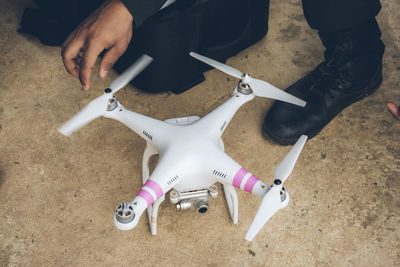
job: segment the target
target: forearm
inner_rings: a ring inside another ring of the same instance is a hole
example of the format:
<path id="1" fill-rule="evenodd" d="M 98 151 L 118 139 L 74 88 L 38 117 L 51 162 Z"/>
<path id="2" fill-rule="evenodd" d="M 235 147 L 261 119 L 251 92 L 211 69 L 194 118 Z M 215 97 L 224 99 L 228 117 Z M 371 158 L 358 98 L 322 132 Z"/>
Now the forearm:
<path id="1" fill-rule="evenodd" d="M 136 26 L 140 26 L 146 19 L 153 15 L 160 10 L 160 8 L 164 5 L 167 0 L 121 0 L 121 2 L 125 5 L 132 15 L 134 19 L 134 22 Z"/>

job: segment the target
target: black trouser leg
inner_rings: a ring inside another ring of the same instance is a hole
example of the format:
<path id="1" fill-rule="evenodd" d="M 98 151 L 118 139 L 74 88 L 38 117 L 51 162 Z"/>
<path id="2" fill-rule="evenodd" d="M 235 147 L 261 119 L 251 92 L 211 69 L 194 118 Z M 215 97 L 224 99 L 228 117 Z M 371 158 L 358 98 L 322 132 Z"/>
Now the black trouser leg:
<path id="1" fill-rule="evenodd" d="M 374 18 L 379 12 L 381 8 L 380 1 L 378 0 L 302 0 L 303 8 L 305 17 L 311 28 L 319 30 L 319 31 L 328 32 L 350 28 L 368 21 Z"/>

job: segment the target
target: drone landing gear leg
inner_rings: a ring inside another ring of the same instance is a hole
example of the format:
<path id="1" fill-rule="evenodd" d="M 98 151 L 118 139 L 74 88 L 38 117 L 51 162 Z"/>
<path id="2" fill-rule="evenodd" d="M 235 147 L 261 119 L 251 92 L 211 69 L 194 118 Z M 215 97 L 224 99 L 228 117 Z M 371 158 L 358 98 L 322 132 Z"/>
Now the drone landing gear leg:
<path id="1" fill-rule="evenodd" d="M 223 187 L 224 193 L 229 211 L 230 212 L 230 216 L 234 224 L 238 224 L 238 199 L 237 194 L 234 187 L 232 185 L 224 184 L 223 183 Z M 224 144 L 221 138 L 219 144 L 220 148 L 224 151 Z"/>
<path id="2" fill-rule="evenodd" d="M 151 231 L 152 235 L 156 235 L 157 231 L 157 221 L 158 209 L 160 205 L 165 199 L 165 195 L 163 195 L 147 208 L 148 218 Z M 142 166 L 142 171 L 143 185 L 148 179 L 150 174 L 149 161 L 151 157 L 151 156 L 155 155 L 159 153 L 157 149 L 152 145 L 148 143 L 147 142 L 143 157 Z"/>
<path id="3" fill-rule="evenodd" d="M 158 209 L 160 205 L 165 199 L 165 195 L 164 195 L 158 199 L 150 206 L 149 206 L 147 210 L 148 214 L 149 223 L 152 235 L 156 235 L 157 231 L 157 221 Z"/>
<path id="4" fill-rule="evenodd" d="M 237 194 L 233 186 L 224 184 L 223 187 L 226 200 L 227 204 L 230 214 L 230 216 L 234 224 L 237 224 L 238 220 L 238 199 Z"/>

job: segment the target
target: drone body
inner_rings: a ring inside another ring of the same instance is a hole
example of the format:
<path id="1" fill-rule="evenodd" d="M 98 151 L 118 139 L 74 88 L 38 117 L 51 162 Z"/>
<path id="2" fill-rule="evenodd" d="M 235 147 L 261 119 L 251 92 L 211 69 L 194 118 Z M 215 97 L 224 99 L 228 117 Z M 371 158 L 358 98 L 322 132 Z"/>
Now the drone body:
<path id="1" fill-rule="evenodd" d="M 289 196 L 282 184 L 289 175 L 307 139 L 303 135 L 275 171 L 275 180 L 273 185 L 267 185 L 253 175 L 225 153 L 221 136 L 237 111 L 244 104 L 252 100 L 256 95 L 271 97 L 304 106 L 304 102 L 262 81 L 253 79 L 247 74 L 242 74 L 236 70 L 223 64 L 191 52 L 192 56 L 226 72 L 236 77 L 240 75 L 241 80 L 230 98 L 214 110 L 202 118 L 195 116 L 172 119 L 162 121 L 142 115 L 126 109 L 116 100 L 114 93 L 125 85 L 151 62 L 151 58 L 147 56 L 142 57 L 106 89 L 104 94 L 94 100 L 84 109 L 59 129 L 61 133 L 68 135 L 77 130 L 95 118 L 102 116 L 120 121 L 148 142 L 143 157 L 143 186 L 130 203 L 121 203 L 117 208 L 114 215 L 114 223 L 120 230 L 129 230 L 135 227 L 144 211 L 148 209 L 148 216 L 152 234 L 156 234 L 156 222 L 159 205 L 164 201 L 166 193 L 170 192 L 170 200 L 180 210 L 190 209 L 193 205 L 200 214 L 208 211 L 208 197 L 216 197 L 218 193 L 216 183 L 222 183 L 232 221 L 237 224 L 238 216 L 238 199 L 234 187 L 259 196 L 262 200 L 260 207 L 245 238 L 251 241 L 263 226 L 274 213 L 288 204 Z M 148 164 L 150 157 L 155 154 L 159 154 L 159 160 L 151 175 Z M 271 91 L 259 90 L 262 86 L 267 87 Z"/>

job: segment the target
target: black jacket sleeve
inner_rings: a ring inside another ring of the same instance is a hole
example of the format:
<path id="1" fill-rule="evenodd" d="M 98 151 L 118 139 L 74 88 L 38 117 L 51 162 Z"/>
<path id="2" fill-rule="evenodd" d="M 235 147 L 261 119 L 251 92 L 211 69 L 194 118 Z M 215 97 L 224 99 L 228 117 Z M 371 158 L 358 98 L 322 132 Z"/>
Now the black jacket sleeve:
<path id="1" fill-rule="evenodd" d="M 166 1 L 167 0 L 121 0 L 121 2 L 125 5 L 132 15 L 136 26 L 140 26 L 145 20 L 154 14 L 158 11 L 159 11 Z"/>

